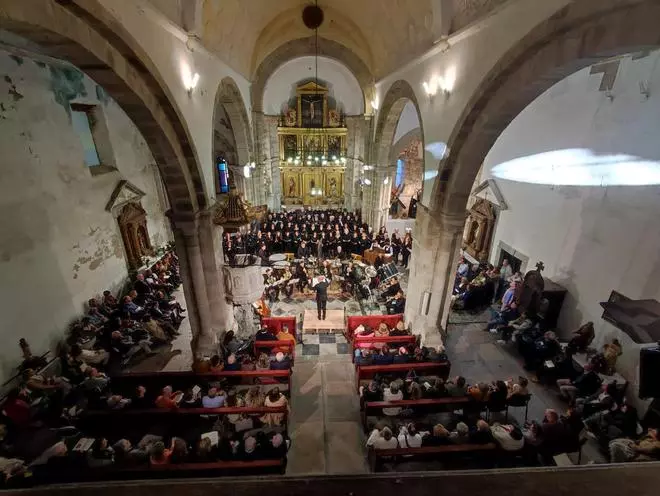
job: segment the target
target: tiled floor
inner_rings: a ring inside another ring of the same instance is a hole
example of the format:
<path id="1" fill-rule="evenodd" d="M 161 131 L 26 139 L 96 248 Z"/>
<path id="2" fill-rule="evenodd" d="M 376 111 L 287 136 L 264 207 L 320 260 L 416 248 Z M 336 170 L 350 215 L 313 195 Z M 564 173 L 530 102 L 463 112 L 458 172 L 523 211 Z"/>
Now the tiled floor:
<path id="1" fill-rule="evenodd" d="M 336 355 L 350 355 L 350 348 L 344 336 L 340 334 L 303 334 L 303 343 L 297 345 L 296 352 L 297 356 L 301 355 L 305 357 Z"/>

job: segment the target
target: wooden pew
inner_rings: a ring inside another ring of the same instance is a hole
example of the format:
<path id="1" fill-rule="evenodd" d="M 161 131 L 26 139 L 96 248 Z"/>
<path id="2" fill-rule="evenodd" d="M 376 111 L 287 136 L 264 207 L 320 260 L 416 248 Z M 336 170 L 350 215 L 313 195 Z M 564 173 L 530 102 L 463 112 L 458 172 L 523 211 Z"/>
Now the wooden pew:
<path id="1" fill-rule="evenodd" d="M 368 453 L 368 460 L 371 471 L 376 472 L 380 466 L 379 462 L 384 458 L 392 459 L 396 462 L 397 457 L 404 456 L 409 457 L 432 456 L 432 455 L 439 456 L 462 455 L 470 453 L 480 454 L 491 453 L 494 455 L 498 452 L 498 446 L 494 443 L 486 444 L 465 444 L 427 447 L 413 448 L 400 448 L 381 450 L 376 450 L 370 447 Z"/>
<path id="2" fill-rule="evenodd" d="M 283 326 L 287 326 L 290 334 L 296 337 L 297 329 L 297 322 L 295 316 L 282 316 L 278 317 L 261 317 L 261 326 L 267 328 L 273 335 L 277 335 L 281 331 Z"/>
<path id="3" fill-rule="evenodd" d="M 427 375 L 436 375 L 446 380 L 450 371 L 450 361 L 442 361 L 440 362 L 428 362 L 410 363 L 383 365 L 360 365 L 356 366 L 356 391 L 359 391 L 360 381 L 364 379 L 369 379 L 378 374 L 389 374 L 399 372 L 406 372 L 413 370 L 419 374 L 423 373 Z"/>
<path id="4" fill-rule="evenodd" d="M 367 325 L 373 329 L 377 328 L 379 324 L 383 322 L 387 324 L 390 329 L 396 326 L 399 321 L 404 320 L 403 314 L 397 314 L 393 315 L 379 315 L 357 316 L 351 316 L 347 317 L 347 322 L 345 332 L 345 336 L 348 342 L 352 342 L 355 328 L 356 328 L 360 325 Z"/>
<path id="5" fill-rule="evenodd" d="M 364 346 L 374 343 L 395 343 L 398 345 L 406 345 L 415 344 L 417 339 L 416 335 L 407 335 L 403 336 L 372 337 L 355 337 L 351 343 L 352 361 L 355 362 L 355 349 L 363 347 L 368 348 L 368 346 Z"/>
<path id="6" fill-rule="evenodd" d="M 397 407 L 406 408 L 411 408 L 415 410 L 422 410 L 429 413 L 434 412 L 452 411 L 458 409 L 477 404 L 471 397 L 467 396 L 461 397 L 451 397 L 432 399 L 409 400 L 391 401 L 366 402 L 362 405 L 361 414 L 362 425 L 365 432 L 368 432 L 367 418 L 370 413 L 375 414 L 382 411 L 383 408 L 393 408 Z"/>

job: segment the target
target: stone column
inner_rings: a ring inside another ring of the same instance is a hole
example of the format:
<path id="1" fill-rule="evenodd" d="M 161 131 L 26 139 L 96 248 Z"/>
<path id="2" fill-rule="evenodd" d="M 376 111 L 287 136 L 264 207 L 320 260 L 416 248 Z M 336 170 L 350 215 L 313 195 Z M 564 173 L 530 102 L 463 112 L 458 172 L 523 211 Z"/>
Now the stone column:
<path id="1" fill-rule="evenodd" d="M 215 353 L 215 337 L 212 332 L 210 307 L 208 298 L 206 280 L 204 276 L 204 267 L 196 221 L 174 222 L 172 228 L 174 236 L 176 252 L 179 258 L 182 283 L 193 337 L 191 343 L 192 354 L 196 357 Z"/>
<path id="2" fill-rule="evenodd" d="M 211 210 L 200 213 L 198 220 L 199 237 L 205 281 L 211 317 L 211 331 L 216 340 L 222 332 L 233 328 L 233 306 L 226 301 L 226 294 L 222 272 L 222 265 L 224 265 L 224 257 L 222 249 L 222 227 L 213 224 Z"/>
<path id="3" fill-rule="evenodd" d="M 460 249 L 465 220 L 465 216 L 451 216 L 440 213 L 433 213 L 420 204 L 413 234 L 413 248 L 405 314 L 407 323 L 412 325 L 414 331 L 422 334 L 424 340 L 431 338 L 441 330 L 445 329 L 449 312 L 449 305 L 454 279 L 455 267 Z"/>

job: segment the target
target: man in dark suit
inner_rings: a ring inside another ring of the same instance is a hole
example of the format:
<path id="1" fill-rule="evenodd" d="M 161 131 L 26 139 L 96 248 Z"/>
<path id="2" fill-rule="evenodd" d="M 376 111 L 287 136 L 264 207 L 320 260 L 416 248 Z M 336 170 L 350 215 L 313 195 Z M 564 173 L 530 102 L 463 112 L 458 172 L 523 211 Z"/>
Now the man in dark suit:
<path id="1" fill-rule="evenodd" d="M 316 292 L 316 298 L 318 317 L 319 320 L 326 320 L 326 308 L 328 296 L 327 295 L 327 291 L 329 284 L 325 276 L 322 275 L 318 277 L 318 281 L 313 288 Z"/>

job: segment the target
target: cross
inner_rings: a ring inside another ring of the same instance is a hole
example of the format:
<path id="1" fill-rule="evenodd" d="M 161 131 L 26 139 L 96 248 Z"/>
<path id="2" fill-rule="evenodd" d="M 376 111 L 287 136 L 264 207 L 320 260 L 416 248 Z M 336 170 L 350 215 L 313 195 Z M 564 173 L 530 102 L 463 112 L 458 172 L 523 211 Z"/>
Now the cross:
<path id="1" fill-rule="evenodd" d="M 537 271 L 539 272 L 543 271 L 545 267 L 543 262 L 542 261 L 538 261 L 536 265 Z"/>

